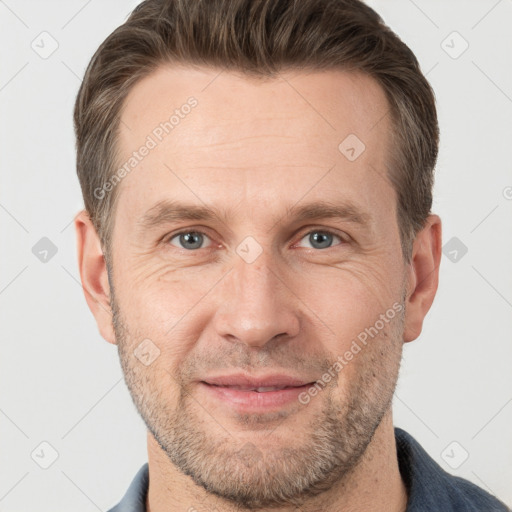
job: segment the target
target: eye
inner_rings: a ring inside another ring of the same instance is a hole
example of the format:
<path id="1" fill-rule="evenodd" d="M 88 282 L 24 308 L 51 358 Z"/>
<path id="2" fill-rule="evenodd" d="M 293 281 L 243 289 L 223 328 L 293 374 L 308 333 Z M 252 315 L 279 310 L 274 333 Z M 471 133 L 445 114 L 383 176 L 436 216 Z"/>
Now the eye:
<path id="1" fill-rule="evenodd" d="M 210 239 L 205 234 L 197 231 L 183 231 L 174 235 L 168 239 L 168 243 L 177 247 L 182 248 L 187 250 L 191 250 L 200 249 L 205 239 Z M 172 241 L 177 239 L 176 243 Z"/>
<path id="2" fill-rule="evenodd" d="M 334 237 L 341 241 L 339 242 L 345 242 L 340 236 L 325 230 L 312 230 L 305 235 L 301 240 L 307 240 L 307 242 L 311 244 L 309 248 L 318 249 L 326 249 L 332 246 Z"/>
<path id="3" fill-rule="evenodd" d="M 192 251 L 204 248 L 211 246 L 211 239 L 204 233 L 199 231 L 189 230 L 177 233 L 170 237 L 168 239 L 167 243 L 179 248 Z M 320 250 L 330 248 L 333 244 L 334 239 L 338 239 L 341 243 L 345 241 L 338 235 L 329 231 L 316 229 L 308 232 L 301 240 L 306 240 L 306 242 L 310 244 L 309 248 Z M 206 239 L 208 245 L 203 245 Z"/>

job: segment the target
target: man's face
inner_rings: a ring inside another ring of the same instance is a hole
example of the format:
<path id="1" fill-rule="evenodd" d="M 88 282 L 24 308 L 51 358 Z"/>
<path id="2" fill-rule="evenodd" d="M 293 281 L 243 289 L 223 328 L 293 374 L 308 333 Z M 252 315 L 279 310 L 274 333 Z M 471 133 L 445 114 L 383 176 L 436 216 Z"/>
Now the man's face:
<path id="1" fill-rule="evenodd" d="M 271 506 L 326 489 L 356 466 L 392 400 L 402 352 L 405 273 L 396 218 L 396 195 L 387 178 L 390 122 L 385 94 L 369 76 L 337 71 L 307 74 L 283 74 L 280 79 L 258 82 L 226 72 L 185 68 L 162 68 L 136 85 L 127 98 L 122 116 L 118 163 L 122 164 L 150 138 L 157 143 L 121 182 L 113 236 L 112 270 L 114 325 L 122 365 L 129 390 L 150 432 L 175 465 L 208 491 L 248 507 Z M 206 384 L 215 377 L 241 375 L 257 378 L 284 374 L 308 385 L 285 391 L 252 391 Z M 215 209 L 219 216 L 192 219 L 180 218 L 167 209 L 179 204 Z M 299 211 L 320 203 L 341 209 L 338 217 L 322 214 L 299 216 Z M 181 115 L 169 134 L 156 129 L 178 109 Z M 198 102 L 191 108 L 181 108 L 191 96 Z M 310 389 L 315 381 L 322 381 L 315 392 Z"/>

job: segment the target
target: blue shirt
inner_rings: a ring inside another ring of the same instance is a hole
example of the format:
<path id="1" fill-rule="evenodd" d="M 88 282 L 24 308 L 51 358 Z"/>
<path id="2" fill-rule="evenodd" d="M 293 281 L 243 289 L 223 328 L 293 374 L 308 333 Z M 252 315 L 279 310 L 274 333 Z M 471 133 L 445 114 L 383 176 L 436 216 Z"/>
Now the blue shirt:
<path id="1" fill-rule="evenodd" d="M 451 475 L 441 468 L 412 436 L 402 429 L 395 427 L 395 436 L 397 448 L 397 455 L 400 473 L 408 491 L 409 498 L 406 512 L 512 512 L 506 505 L 482 489 L 465 479 Z M 149 479 L 148 465 L 146 462 L 140 469 L 134 478 L 121 502 L 108 512 L 146 512 L 145 503 L 148 489 Z"/>

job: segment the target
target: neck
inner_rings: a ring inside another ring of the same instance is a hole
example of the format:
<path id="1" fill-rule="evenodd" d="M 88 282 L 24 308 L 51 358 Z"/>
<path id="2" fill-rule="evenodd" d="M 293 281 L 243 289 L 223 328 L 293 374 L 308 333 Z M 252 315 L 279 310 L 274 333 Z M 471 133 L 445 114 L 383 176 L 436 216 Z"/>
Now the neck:
<path id="1" fill-rule="evenodd" d="M 407 491 L 399 471 L 392 418 L 391 407 L 382 420 L 364 454 L 355 468 L 340 481 L 322 494 L 307 498 L 300 506 L 301 512 L 380 512 L 384 510 L 391 512 L 406 512 L 407 504 Z M 209 493 L 201 487 L 195 484 L 189 476 L 183 474 L 173 465 L 152 435 L 148 431 L 148 445 L 149 487 L 146 508 L 147 512 L 188 512 L 196 510 L 216 510 L 224 512 L 240 512 L 240 508 Z M 272 508 L 272 512 L 292 512 L 298 509 L 295 505 Z"/>

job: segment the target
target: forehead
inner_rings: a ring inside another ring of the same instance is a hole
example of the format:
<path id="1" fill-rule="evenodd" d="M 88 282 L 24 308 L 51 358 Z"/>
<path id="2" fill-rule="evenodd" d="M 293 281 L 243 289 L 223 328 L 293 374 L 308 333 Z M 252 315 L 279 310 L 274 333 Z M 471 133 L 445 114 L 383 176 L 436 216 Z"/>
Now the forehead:
<path id="1" fill-rule="evenodd" d="M 334 202 L 340 190 L 351 200 L 367 206 L 375 199 L 371 197 L 387 185 L 385 164 L 389 148 L 389 106 L 384 92 L 374 79 L 361 73 L 334 70 L 318 72 L 287 72 L 274 79 L 258 80 L 230 72 L 204 68 L 163 66 L 135 85 L 124 102 L 121 118 L 118 159 L 119 168 L 130 161 L 136 152 L 137 158 L 120 184 L 119 208 L 124 208 L 128 217 L 145 211 L 162 199 L 186 196 L 198 203 L 244 201 L 251 208 L 282 203 L 285 208 L 297 202 L 306 192 L 312 200 L 325 198 Z M 354 150 L 361 155 L 353 160 Z"/>

